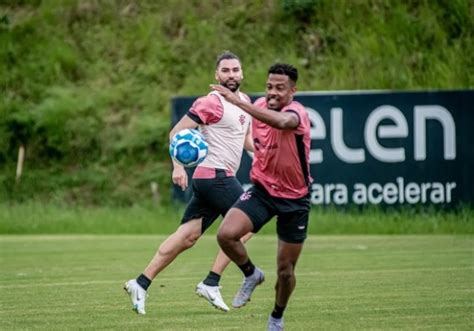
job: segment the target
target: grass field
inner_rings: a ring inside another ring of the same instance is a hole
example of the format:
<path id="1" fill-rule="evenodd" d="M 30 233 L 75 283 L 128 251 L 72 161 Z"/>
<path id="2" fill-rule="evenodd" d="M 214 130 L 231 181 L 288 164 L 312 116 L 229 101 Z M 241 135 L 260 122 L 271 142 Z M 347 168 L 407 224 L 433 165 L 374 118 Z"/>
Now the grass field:
<path id="1" fill-rule="evenodd" d="M 164 206 L 138 205 L 127 208 L 100 206 L 93 207 L 61 205 L 44 203 L 40 201 L 30 201 L 22 203 L 10 203 L 0 202 L 0 234 L 168 234 L 174 232 L 178 225 L 184 211 L 184 204 Z M 468 206 L 452 210 L 438 210 L 426 207 L 382 210 L 382 208 L 351 209 L 343 210 L 313 206 L 310 215 L 309 233 L 314 235 L 331 234 L 474 234 L 474 208 Z M 271 234 L 275 233 L 274 221 L 261 230 L 260 234 Z M 206 233 L 215 234 L 220 222 L 216 221 Z"/>
<path id="2" fill-rule="evenodd" d="M 252 259 L 267 272 L 267 281 L 256 290 L 250 304 L 241 309 L 223 313 L 215 310 L 194 294 L 194 287 L 207 272 L 216 251 L 215 237 L 207 235 L 191 250 L 185 253 L 157 278 L 150 289 L 147 304 L 147 316 L 138 316 L 132 312 L 128 299 L 122 289 L 123 282 L 141 272 L 164 236 L 98 235 L 0 235 L 0 329 L 87 330 L 265 330 L 267 317 L 273 305 L 275 273 L 275 253 L 276 241 L 273 235 L 259 235 L 248 244 Z M 298 284 L 285 315 L 287 330 L 349 330 L 353 329 L 456 330 L 472 330 L 474 326 L 474 237 L 461 235 L 397 236 L 353 236 L 309 236 L 297 269 Z M 241 273 L 232 265 L 222 278 L 223 296 L 229 304 L 241 281 Z"/>

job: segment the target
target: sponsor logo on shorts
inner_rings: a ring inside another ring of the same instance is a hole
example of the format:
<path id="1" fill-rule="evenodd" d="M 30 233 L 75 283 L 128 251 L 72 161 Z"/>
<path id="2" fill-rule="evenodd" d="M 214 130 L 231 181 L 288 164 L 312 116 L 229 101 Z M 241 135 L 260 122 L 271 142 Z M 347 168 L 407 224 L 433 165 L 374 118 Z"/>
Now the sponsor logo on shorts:
<path id="1" fill-rule="evenodd" d="M 304 230 L 305 229 L 305 225 L 301 225 L 303 226 L 298 226 L 299 231 L 300 230 Z"/>
<path id="2" fill-rule="evenodd" d="M 240 196 L 240 200 L 243 201 L 245 201 L 250 199 L 252 195 L 251 192 L 245 192 Z"/>

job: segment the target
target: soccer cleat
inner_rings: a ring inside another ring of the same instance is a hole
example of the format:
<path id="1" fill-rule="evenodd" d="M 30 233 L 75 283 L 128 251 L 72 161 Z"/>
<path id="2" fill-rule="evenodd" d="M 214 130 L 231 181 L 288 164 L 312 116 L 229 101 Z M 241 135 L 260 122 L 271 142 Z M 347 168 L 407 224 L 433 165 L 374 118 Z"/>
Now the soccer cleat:
<path id="1" fill-rule="evenodd" d="M 132 304 L 132 309 L 138 314 L 146 314 L 145 309 L 145 302 L 147 294 L 146 290 L 145 290 L 139 285 L 135 279 L 134 279 L 127 281 L 124 286 L 124 289 L 128 294 L 131 300 Z"/>
<path id="2" fill-rule="evenodd" d="M 201 282 L 197 285 L 196 290 L 196 294 L 201 297 L 205 298 L 208 302 L 216 308 L 225 312 L 229 311 L 229 307 L 224 302 L 220 292 L 220 286 L 211 286 L 207 285 L 202 282 Z"/>
<path id="3" fill-rule="evenodd" d="M 270 315 L 268 322 L 267 331 L 283 331 L 284 329 L 284 322 L 283 317 L 279 319 L 275 318 Z"/>
<path id="4" fill-rule="evenodd" d="M 263 271 L 256 267 L 254 272 L 250 277 L 245 277 L 243 282 L 238 292 L 233 300 L 232 306 L 235 308 L 239 308 L 244 306 L 250 299 L 253 292 L 257 286 L 264 282 L 265 277 Z"/>

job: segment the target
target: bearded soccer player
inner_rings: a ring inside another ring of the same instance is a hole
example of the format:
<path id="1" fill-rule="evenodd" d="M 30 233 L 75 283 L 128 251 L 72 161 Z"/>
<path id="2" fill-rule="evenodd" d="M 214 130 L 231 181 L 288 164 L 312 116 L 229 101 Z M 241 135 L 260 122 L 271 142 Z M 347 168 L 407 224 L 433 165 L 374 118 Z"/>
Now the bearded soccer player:
<path id="1" fill-rule="evenodd" d="M 298 76 L 297 69 L 287 64 L 275 64 L 269 68 L 266 86 L 266 96 L 252 104 L 235 97 L 231 91 L 223 86 L 214 85 L 210 86 L 232 103 L 252 116 L 252 132 L 254 143 L 254 158 L 251 171 L 251 178 L 254 186 L 242 195 L 226 215 L 218 231 L 218 242 L 225 253 L 244 273 L 244 281 L 233 302 L 233 307 L 240 307 L 246 304 L 255 288 L 263 281 L 265 273 L 253 264 L 240 240 L 243 235 L 249 232 L 257 233 L 273 216 L 277 216 L 278 247 L 277 252 L 277 281 L 275 287 L 276 292 L 274 308 L 268 319 L 268 331 L 283 330 L 283 313 L 296 284 L 295 267 L 306 239 L 310 206 L 309 193 L 309 185 L 312 180 L 309 173 L 310 131 L 310 121 L 304 106 L 293 100 Z"/>
<path id="2" fill-rule="evenodd" d="M 170 140 L 180 130 L 199 127 L 209 146 L 209 152 L 204 161 L 198 165 L 193 175 L 192 184 L 193 196 L 188 204 L 178 229 L 163 242 L 146 268 L 137 278 L 126 282 L 124 288 L 130 296 L 133 310 L 140 314 L 145 314 L 145 302 L 148 288 L 154 278 L 184 251 L 192 247 L 201 236 L 219 216 L 224 216 L 243 192 L 242 188 L 235 175 L 239 167 L 243 149 L 253 150 L 250 126 L 251 116 L 233 104 L 229 103 L 218 92 L 213 92 L 196 100 L 186 115 L 174 126 L 169 135 Z M 249 102 L 248 96 L 240 92 L 239 88 L 243 77 L 240 59 L 232 52 L 225 52 L 217 58 L 215 77 L 219 84 L 227 89 L 237 98 Z M 219 284 L 220 276 L 230 261 L 226 255 L 220 251 L 209 274 L 196 288 L 196 293 L 207 300 L 218 309 L 225 311 L 230 310 L 221 297 Z M 181 165 L 173 161 L 173 170 L 172 177 L 173 183 L 185 190 L 188 185 L 187 173 Z M 251 236 L 250 232 L 241 237 L 243 243 Z"/>

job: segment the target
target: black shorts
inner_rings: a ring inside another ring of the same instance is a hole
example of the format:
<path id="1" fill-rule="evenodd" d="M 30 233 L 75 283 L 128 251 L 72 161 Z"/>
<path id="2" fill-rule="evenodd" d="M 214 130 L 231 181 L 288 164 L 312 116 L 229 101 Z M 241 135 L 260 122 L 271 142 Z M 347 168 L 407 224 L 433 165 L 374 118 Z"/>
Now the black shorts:
<path id="1" fill-rule="evenodd" d="M 191 220 L 196 219 L 203 218 L 202 225 L 202 234 L 207 230 L 219 216 L 224 216 L 244 191 L 240 183 L 235 176 L 227 176 L 225 170 L 217 169 L 215 178 L 209 179 L 193 179 L 192 184 L 193 195 L 186 208 L 181 224 L 183 224 Z"/>
<path id="2" fill-rule="evenodd" d="M 307 230 L 309 217 L 310 203 L 309 195 L 298 199 L 289 199 L 272 197 L 261 185 L 255 185 L 245 192 L 234 205 L 233 207 L 242 210 L 250 219 L 254 227 L 252 231 L 254 233 L 258 232 L 265 224 L 271 220 L 273 216 L 277 215 L 277 233 L 280 240 L 290 243 L 303 243 L 307 236 Z"/>

